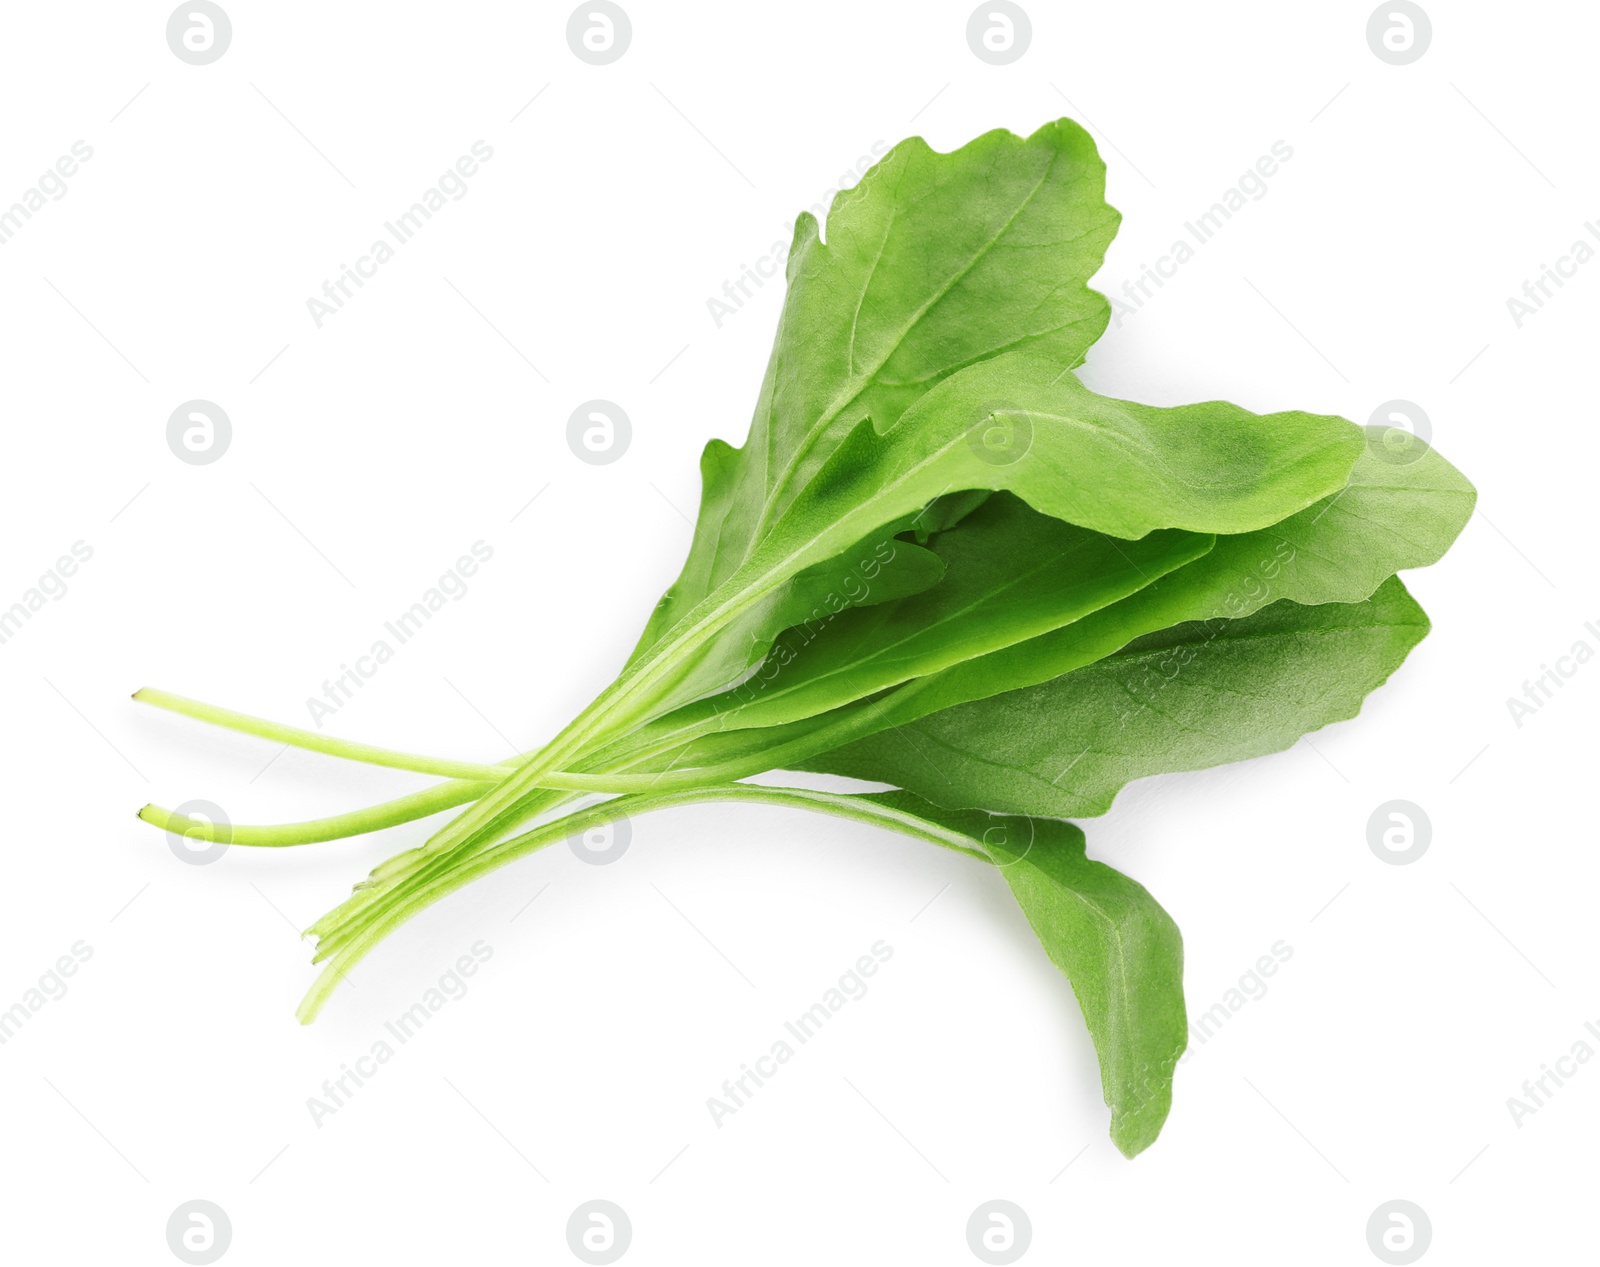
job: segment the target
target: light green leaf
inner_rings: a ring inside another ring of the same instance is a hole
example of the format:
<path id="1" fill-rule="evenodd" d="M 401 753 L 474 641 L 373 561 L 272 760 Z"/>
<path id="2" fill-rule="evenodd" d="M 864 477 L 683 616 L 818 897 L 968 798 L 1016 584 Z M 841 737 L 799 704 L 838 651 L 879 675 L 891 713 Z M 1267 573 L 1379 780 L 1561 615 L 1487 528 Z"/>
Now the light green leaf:
<path id="1" fill-rule="evenodd" d="M 741 565 L 769 525 L 856 424 L 869 415 L 886 431 L 919 396 L 957 369 L 1008 350 L 1033 347 L 1062 368 L 1078 365 L 1109 319 L 1109 304 L 1088 288 L 1120 219 L 1104 201 L 1104 167 L 1088 134 L 1070 120 L 1058 120 L 1025 139 L 994 130 L 950 154 L 936 154 L 918 137 L 897 145 L 853 188 L 837 196 L 828 215 L 825 244 L 813 216 L 799 216 L 787 269 L 788 293 L 748 439 L 742 450 L 712 440 L 702 457 L 703 497 L 690 558 L 641 638 L 640 649 L 650 645 Z"/>
<path id="2" fill-rule="evenodd" d="M 1084 832 L 1069 822 L 943 809 L 902 791 L 856 797 L 921 817 L 970 836 L 996 863 L 1049 957 L 1068 979 L 1083 1013 L 1099 1059 L 1104 1098 L 1111 1111 L 1111 1138 L 1123 1154 L 1132 1158 L 1155 1140 L 1169 1112 L 1173 1073 L 1188 1039 L 1182 984 L 1182 943 L 1176 924 L 1141 885 L 1107 865 L 1086 858 Z"/>

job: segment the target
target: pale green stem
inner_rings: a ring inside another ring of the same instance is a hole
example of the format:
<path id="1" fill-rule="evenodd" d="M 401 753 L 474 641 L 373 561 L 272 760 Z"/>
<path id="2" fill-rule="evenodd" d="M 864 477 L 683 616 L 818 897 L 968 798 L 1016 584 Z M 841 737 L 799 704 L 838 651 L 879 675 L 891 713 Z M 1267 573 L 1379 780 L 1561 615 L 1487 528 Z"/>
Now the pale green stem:
<path id="1" fill-rule="evenodd" d="M 789 555 L 775 559 L 743 588 L 716 602 L 717 590 L 693 610 L 710 609 L 695 620 L 686 615 L 680 625 L 627 667 L 545 748 L 519 766 L 512 775 L 431 838 L 424 847 L 431 854 L 461 853 L 499 834 L 497 827 L 508 808 L 540 785 L 540 776 L 565 764 L 599 741 L 625 732 L 652 719 L 650 711 L 669 687 L 679 651 L 707 643 L 741 612 L 783 584 L 797 570 L 792 557 L 821 538 L 820 534 Z M 617 719 L 617 714 L 631 705 L 634 711 Z"/>
<path id="2" fill-rule="evenodd" d="M 789 558 L 774 560 L 765 572 L 736 593 L 711 606 L 705 614 L 654 645 L 596 697 L 550 744 L 521 763 L 515 772 L 437 832 L 405 863 L 405 874 L 367 900 L 362 920 L 377 920 L 379 910 L 403 901 L 406 893 L 417 890 L 464 856 L 468 857 L 526 819 L 525 802 L 541 785 L 541 776 L 581 756 L 583 752 L 650 720 L 650 710 L 668 685 L 679 650 L 707 642 L 741 611 L 783 583 L 792 570 Z M 632 705 L 632 716 L 622 711 Z"/>
<path id="3" fill-rule="evenodd" d="M 314 963 L 328 957 L 357 936 L 364 927 L 378 920 L 387 908 L 400 902 L 411 892 L 424 886 L 430 876 L 459 863 L 472 853 L 463 850 L 431 855 L 424 846 L 403 852 L 379 864 L 342 904 L 321 916 L 305 933 L 318 939 L 318 950 Z M 496 820 L 502 837 L 538 816 L 576 799 L 574 794 L 540 790 L 519 801 L 514 813 L 506 813 Z"/>
<path id="4" fill-rule="evenodd" d="M 727 801 L 781 805 L 821 812 L 893 829 L 988 862 L 994 860 L 973 845 L 970 837 L 890 807 L 854 796 L 792 788 L 731 784 L 696 788 L 653 795 L 629 796 L 580 810 L 456 861 L 457 865 L 432 879 L 425 889 L 409 894 L 407 900 L 365 927 L 330 959 L 302 1002 L 296 1016 L 305 1024 L 311 1023 L 345 974 L 388 934 L 418 912 L 480 876 L 575 833 L 626 815 L 630 817 L 673 806 Z"/>
<path id="5" fill-rule="evenodd" d="M 404 905 L 410 893 L 425 890 L 433 877 L 447 872 L 537 814 L 553 809 L 582 792 L 633 793 L 665 793 L 742 779 L 842 744 L 881 727 L 894 708 L 920 689 L 921 682 L 912 682 L 880 700 L 852 710 L 829 725 L 740 760 L 706 768 L 639 774 L 626 773 L 626 765 L 636 766 L 677 746 L 673 740 L 658 741 L 626 757 L 623 770 L 600 774 L 542 772 L 536 782 L 564 793 L 526 791 L 454 845 L 440 839 L 461 823 L 459 818 L 423 845 L 383 863 L 343 904 L 323 916 L 309 931 L 319 937 L 319 960 L 358 938 L 363 928 L 382 920 L 386 910 Z M 527 764 L 531 768 L 543 767 L 558 748 L 559 741 Z"/>
<path id="6" fill-rule="evenodd" d="M 177 814 L 154 804 L 143 806 L 138 816 L 150 824 L 192 839 L 248 846 L 285 847 L 326 841 L 366 833 L 422 818 L 482 798 L 489 786 L 480 781 L 452 780 L 410 795 L 355 811 L 317 820 L 262 826 L 214 824 Z"/>
<path id="7" fill-rule="evenodd" d="M 781 764 L 775 757 L 787 759 L 810 754 L 870 730 L 879 711 L 889 707 L 887 698 L 814 734 L 786 743 L 761 756 L 707 770 L 631 776 L 626 786 L 616 786 L 609 777 L 597 786 L 583 774 L 574 775 L 572 787 L 546 777 L 559 765 L 581 755 L 602 728 L 600 719 L 618 707 L 617 693 L 627 694 L 629 685 L 620 680 L 612 684 L 540 752 L 528 755 L 514 775 L 498 785 L 418 847 L 384 864 L 341 905 L 323 916 L 314 927 L 334 949 L 356 939 L 367 926 L 384 921 L 388 910 L 402 908 L 412 893 L 424 891 L 436 876 L 447 873 L 538 813 L 553 808 L 581 791 L 667 792 L 746 777 Z M 563 791 L 563 796 L 539 791 L 550 786 Z M 915 683 L 900 687 L 901 692 L 916 690 Z"/>
<path id="8" fill-rule="evenodd" d="M 132 695 L 135 700 L 215 725 L 298 747 L 369 764 L 480 782 L 498 783 L 514 772 L 517 766 L 480 764 L 411 754 L 341 739 L 232 711 L 153 688 L 143 688 Z"/>
<path id="9" fill-rule="evenodd" d="M 711 783 L 731 782 L 773 770 L 777 770 L 871 734 L 893 723 L 888 720 L 922 689 L 926 679 L 913 680 L 872 703 L 847 707 L 835 721 L 729 761 L 712 765 L 677 769 L 671 766 L 655 772 L 629 773 L 630 769 L 673 750 L 677 742 L 654 742 L 633 753 L 623 753 L 617 760 L 619 767 L 608 771 L 551 771 L 539 775 L 538 785 L 575 792 L 620 794 L 673 791 Z"/>

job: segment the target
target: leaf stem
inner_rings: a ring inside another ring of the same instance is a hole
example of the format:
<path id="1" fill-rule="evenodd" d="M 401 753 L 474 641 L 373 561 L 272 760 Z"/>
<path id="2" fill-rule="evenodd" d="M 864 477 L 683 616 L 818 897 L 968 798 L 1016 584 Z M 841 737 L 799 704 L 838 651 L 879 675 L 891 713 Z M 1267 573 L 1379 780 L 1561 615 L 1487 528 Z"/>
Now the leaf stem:
<path id="1" fill-rule="evenodd" d="M 423 844 L 394 856 L 377 865 L 342 904 L 323 914 L 306 932 L 318 938 L 318 962 L 358 935 L 360 929 L 380 918 L 384 911 L 427 882 L 430 877 L 467 857 L 477 848 L 518 828 L 535 818 L 576 798 L 576 794 L 536 789 L 499 814 L 479 839 L 476 835 L 455 849 L 439 852 L 429 848 L 438 833 Z"/>
<path id="2" fill-rule="evenodd" d="M 629 817 L 676 806 L 716 802 L 764 803 L 810 810 L 886 827 L 989 863 L 994 859 L 971 845 L 971 837 L 885 805 L 846 794 L 745 784 L 720 784 L 662 793 L 626 796 L 574 812 L 455 861 L 455 865 L 429 879 L 428 884 L 362 928 L 333 954 L 300 1005 L 297 1015 L 304 1025 L 313 1021 L 341 979 L 384 938 L 412 916 L 478 877 L 573 834 L 625 815 Z"/>
<path id="3" fill-rule="evenodd" d="M 548 771 L 538 775 L 539 786 L 576 792 L 619 794 L 668 791 L 709 784 L 731 782 L 778 769 L 834 749 L 886 727 L 928 684 L 929 678 L 913 679 L 874 699 L 852 701 L 830 713 L 772 728 L 751 728 L 775 735 L 773 742 L 733 758 L 700 766 L 674 767 L 677 756 L 656 771 L 639 770 L 654 760 L 685 749 L 696 740 L 737 732 L 715 731 L 697 733 L 688 727 L 667 739 L 643 743 L 630 752 L 625 740 L 618 746 L 609 769 Z"/>
<path id="4" fill-rule="evenodd" d="M 482 781 L 452 780 L 404 797 L 355 811 L 316 820 L 262 826 L 214 824 L 175 813 L 154 803 L 144 806 L 137 816 L 152 825 L 194 839 L 248 846 L 287 847 L 327 841 L 370 832 L 419 819 L 482 797 L 488 789 Z"/>
<path id="5" fill-rule="evenodd" d="M 236 712 L 153 688 L 144 688 L 132 694 L 134 700 L 222 727 L 302 748 L 369 764 L 479 782 L 498 783 L 514 772 L 516 767 L 465 762 L 412 754 L 341 739 Z"/>

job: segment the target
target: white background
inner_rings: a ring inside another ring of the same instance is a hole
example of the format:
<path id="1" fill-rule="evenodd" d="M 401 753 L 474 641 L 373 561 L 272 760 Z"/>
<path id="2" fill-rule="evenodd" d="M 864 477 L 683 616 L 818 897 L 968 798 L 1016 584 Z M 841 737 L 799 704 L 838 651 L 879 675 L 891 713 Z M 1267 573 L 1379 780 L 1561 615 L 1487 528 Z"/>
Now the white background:
<path id="1" fill-rule="evenodd" d="M 1518 330 L 1505 303 L 1600 216 L 1592 130 L 1592 7 L 1431 3 L 1433 46 L 1412 66 L 1387 66 L 1366 45 L 1367 4 L 1039 4 L 1026 56 L 995 68 L 968 50 L 966 3 L 632 4 L 633 44 L 615 65 L 587 66 L 566 45 L 566 6 L 230 4 L 230 50 L 199 68 L 168 51 L 164 4 L 8 5 L 0 63 L 0 205 L 17 198 L 79 139 L 95 154 L 0 252 L 0 402 L 4 416 L 0 607 L 17 599 L 78 539 L 94 557 L 0 652 L 7 805 L 0 1009 L 13 1003 L 80 939 L 94 956 L 0 1051 L 0 1232 L 11 1262 L 168 1264 L 167 1215 L 191 1197 L 221 1204 L 234 1224 L 228 1263 L 571 1262 L 563 1228 L 580 1201 L 615 1200 L 634 1224 L 628 1263 L 973 1263 L 963 1228 L 979 1202 L 1003 1196 L 1030 1213 L 1033 1262 L 1372 1263 L 1364 1226 L 1380 1202 L 1404 1197 L 1428 1212 L 1436 1263 L 1566 1262 L 1591 1252 L 1598 1061 L 1517 1126 L 1505 1102 L 1600 1021 L 1592 719 L 1600 666 L 1588 665 L 1519 729 L 1505 703 L 1600 620 L 1593 568 L 1595 263 Z M 558 847 L 512 866 L 419 916 L 359 967 L 313 1028 L 292 1019 L 312 972 L 297 932 L 426 827 L 189 867 L 133 811 L 204 796 L 242 823 L 309 818 L 395 796 L 427 782 L 237 737 L 130 703 L 146 683 L 305 726 L 311 697 L 478 539 L 493 561 L 327 725 L 338 735 L 488 761 L 540 743 L 610 678 L 688 546 L 703 442 L 743 437 L 782 296 L 771 285 L 717 329 L 706 304 L 877 143 L 919 133 L 944 150 L 997 126 L 1024 133 L 1064 113 L 1095 133 L 1124 224 L 1097 285 L 1116 293 L 1280 139 L 1294 159 L 1157 297 L 1092 349 L 1084 377 L 1099 390 L 1163 404 L 1210 398 L 1366 417 L 1392 397 L 1420 403 L 1442 451 L 1479 485 L 1481 510 L 1442 565 L 1408 578 L 1435 630 L 1358 718 L 1264 761 L 1134 785 L 1089 829 L 1090 851 L 1145 882 L 1184 930 L 1191 1014 L 1211 1006 L 1279 939 L 1294 951 L 1270 987 L 1182 1065 L 1163 1137 L 1132 1163 L 1113 1150 L 1083 1021 L 997 875 L 960 857 L 863 827 L 773 809 L 701 807 L 640 820 L 625 858 L 596 868 Z M 704 1103 L 879 938 L 895 953 L 858 1000 L 718 1130 Z M 495 157 L 338 315 L 315 327 L 305 303 L 480 138 Z M 479 939 L 494 951 L 470 987 L 320 1128 L 306 1104 Z M 586 466 L 566 446 L 568 413 L 595 396 L 626 408 L 636 434 L 621 462 Z M 220 462 L 186 466 L 166 446 L 167 415 L 193 397 L 220 403 L 235 432 Z M 1366 845 L 1368 815 L 1396 796 L 1426 809 L 1434 842 L 1417 864 L 1385 866 Z"/>

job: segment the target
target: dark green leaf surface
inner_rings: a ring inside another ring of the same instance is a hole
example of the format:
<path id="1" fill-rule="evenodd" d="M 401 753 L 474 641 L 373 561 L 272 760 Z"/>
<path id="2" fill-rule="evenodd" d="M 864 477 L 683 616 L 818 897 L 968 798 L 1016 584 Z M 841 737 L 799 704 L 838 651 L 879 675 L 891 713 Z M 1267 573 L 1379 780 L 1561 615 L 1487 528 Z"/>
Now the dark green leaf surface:
<path id="1" fill-rule="evenodd" d="M 1249 615 L 1267 604 L 1285 599 L 1306 605 L 1361 600 L 1398 571 L 1431 565 L 1441 558 L 1471 516 L 1476 492 L 1467 480 L 1431 448 L 1403 465 L 1383 461 L 1369 445 L 1356 461 L 1345 488 L 1281 522 L 1252 533 L 1218 537 L 1212 550 L 1200 559 L 1072 625 L 965 662 L 916 683 L 900 692 L 895 708 L 878 711 L 882 726 L 901 725 L 944 708 L 1047 681 L 1107 656 L 1135 638 L 1185 621 Z"/>
<path id="2" fill-rule="evenodd" d="M 1284 598 L 1307 605 L 1363 599 L 1396 570 L 1429 565 L 1441 557 L 1470 515 L 1475 495 L 1470 483 L 1431 448 L 1402 465 L 1384 461 L 1370 448 L 1361 454 L 1344 489 L 1274 526 L 1252 533 L 1219 537 L 1211 552 L 1130 595 L 1066 626 L 921 677 L 886 696 L 760 732 L 714 734 L 693 740 L 704 714 L 694 705 L 653 724 L 610 752 L 597 754 L 590 769 L 686 769 L 741 761 L 740 775 L 779 765 L 803 768 L 819 750 L 814 742 L 853 721 L 857 728 L 826 747 L 894 726 L 903 726 L 941 709 L 1046 682 L 1113 653 L 1137 637 L 1183 622 L 1217 616 L 1241 617 Z M 692 740 L 687 748 L 661 747 L 673 735 Z M 645 751 L 665 754 L 640 763 Z"/>
<path id="3" fill-rule="evenodd" d="M 1363 447 L 1362 431 L 1341 418 L 1292 412 L 1261 416 L 1223 402 L 1164 408 L 1113 400 L 1089 391 L 1071 375 L 1026 353 L 1012 353 L 956 374 L 922 398 L 887 435 L 879 435 L 869 420 L 856 428 L 731 577 L 626 668 L 617 688 L 648 697 L 654 715 L 730 684 L 744 665 L 744 640 L 728 641 L 717 636 L 777 594 L 794 575 L 827 559 L 881 527 L 908 519 L 953 489 L 1010 490 L 1042 514 L 1118 538 L 1136 539 L 1163 527 L 1210 534 L 1247 532 L 1268 526 L 1342 489 Z M 1027 443 L 999 463 L 979 439 L 1002 416 L 1011 435 L 1026 435 Z M 690 674 L 662 667 L 688 645 L 720 646 L 719 656 Z M 1011 404 L 992 404 L 997 383 L 1007 384 Z"/>
<path id="4" fill-rule="evenodd" d="M 1010 494 L 997 494 L 954 527 L 929 541 L 945 571 L 940 582 L 901 599 L 827 613 L 786 631 L 759 672 L 733 690 L 678 710 L 660 723 L 664 727 L 740 728 L 775 725 L 813 715 L 1064 625 L 1143 588 L 1157 578 L 1205 554 L 1214 539 L 1206 535 L 1164 529 L 1134 541 L 1122 541 L 1041 515 Z"/>
<path id="5" fill-rule="evenodd" d="M 894 535 L 901 525 L 891 524 L 859 541 L 841 554 L 809 566 L 730 623 L 716 643 L 707 647 L 703 656 L 683 656 L 678 667 L 695 683 L 721 685 L 759 662 L 767 653 L 780 630 L 829 623 L 840 615 L 896 601 L 934 586 L 944 577 L 945 565 L 933 551 Z"/>
<path id="6" fill-rule="evenodd" d="M 1396 577 L 1360 603 L 1309 606 L 1279 601 L 1244 619 L 1186 623 L 1145 637 L 1085 668 L 1033 687 L 957 706 L 861 740 L 805 763 L 808 768 L 896 784 L 941 805 L 1063 817 L 1103 814 L 1123 785 L 1146 775 L 1198 769 L 1283 750 L 1314 729 L 1355 716 L 1365 695 L 1382 684 L 1429 629 L 1426 617 Z"/>
<path id="7" fill-rule="evenodd" d="M 1038 630 L 1056 637 L 1025 643 L 1014 637 L 994 641 L 993 648 L 1016 647 L 1009 657 L 971 643 L 964 654 L 950 657 L 952 670 L 922 691 L 916 709 L 898 714 L 894 724 L 955 703 L 1045 680 L 1099 658 L 1138 636 L 1186 620 L 1245 616 L 1271 602 L 1287 599 L 1306 605 L 1362 600 L 1397 571 L 1431 565 L 1444 555 L 1471 515 L 1476 495 L 1472 485 L 1433 449 L 1415 443 L 1403 464 L 1384 460 L 1376 446 L 1385 428 L 1366 428 L 1370 442 L 1357 459 L 1344 489 L 1271 526 L 1254 532 L 1216 537 L 1213 549 L 1170 576 L 1133 557 L 1130 545 L 1123 557 L 1145 572 L 1145 584 L 1121 603 L 1091 609 L 1097 617 L 1073 629 L 1065 618 Z M 1036 538 L 1050 536 L 1026 516 L 1012 515 L 1000 523 L 986 522 L 978 570 L 997 579 L 1018 573 L 1016 558 L 1052 559 L 1045 572 L 1059 579 L 1048 545 Z M 862 619 L 861 624 L 923 626 L 933 636 L 937 617 L 955 606 L 945 586 Z M 996 586 L 993 607 L 1009 608 L 1018 592 Z M 829 665 L 846 659 L 846 647 L 827 640 Z M 731 725 L 773 724 L 794 718 L 776 715 L 759 721 L 732 720 Z M 1052 646 L 1069 657 L 1052 666 Z M 951 559 L 961 564 L 979 551 L 970 550 Z M 1008 682 L 1008 676 L 1019 671 L 1024 680 Z M 916 677 L 935 671 L 919 666 Z M 935 547 L 950 555 L 949 544 Z"/>

